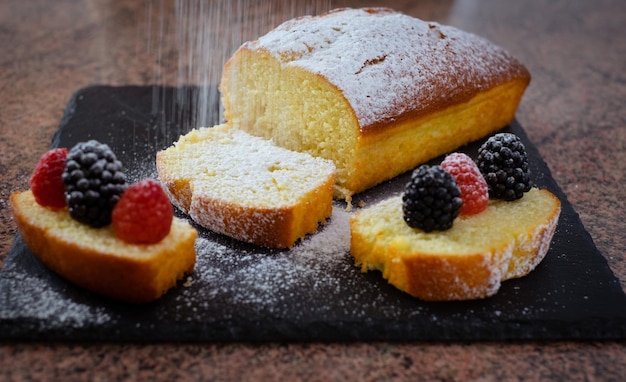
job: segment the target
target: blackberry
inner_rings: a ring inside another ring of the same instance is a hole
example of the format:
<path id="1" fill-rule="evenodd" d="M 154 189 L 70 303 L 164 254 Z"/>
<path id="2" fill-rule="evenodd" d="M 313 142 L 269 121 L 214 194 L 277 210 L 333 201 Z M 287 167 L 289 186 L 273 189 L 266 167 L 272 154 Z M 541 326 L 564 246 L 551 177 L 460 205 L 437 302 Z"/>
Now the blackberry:
<path id="1" fill-rule="evenodd" d="M 69 213 L 75 220 L 93 227 L 102 227 L 111 223 L 112 210 L 126 188 L 126 177 L 123 171 L 122 165 L 108 145 L 92 140 L 75 145 L 70 151 L 67 157 L 65 169 L 62 176 L 65 187 L 65 195 L 68 203 Z"/>
<path id="2" fill-rule="evenodd" d="M 411 179 L 407 184 L 402 198 L 403 204 L 403 214 L 405 222 L 412 228 L 418 228 L 426 232 L 430 232 L 434 230 L 447 230 L 452 226 L 454 219 L 458 216 L 462 203 L 460 192 L 455 179 L 439 165 L 434 166 L 422 165 L 413 171 Z"/>
<path id="3" fill-rule="evenodd" d="M 490 197 L 510 201 L 522 198 L 525 192 L 529 191 L 532 185 L 526 150 L 524 145 L 516 135 L 509 133 L 499 133 L 489 138 L 479 149 L 477 159 L 477 164 L 487 183 Z"/>

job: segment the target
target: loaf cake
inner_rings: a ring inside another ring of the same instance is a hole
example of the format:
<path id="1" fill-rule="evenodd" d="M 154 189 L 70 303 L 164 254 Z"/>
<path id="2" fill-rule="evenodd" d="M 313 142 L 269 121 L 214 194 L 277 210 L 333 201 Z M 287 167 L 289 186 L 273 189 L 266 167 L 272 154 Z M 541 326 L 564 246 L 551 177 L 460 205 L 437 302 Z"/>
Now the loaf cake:
<path id="1" fill-rule="evenodd" d="M 403 218 L 402 198 L 398 196 L 387 199 L 371 207 L 360 210 L 351 218 L 351 254 L 362 271 L 379 270 L 384 278 L 397 288 L 423 300 L 435 301 L 476 299 L 491 296 L 499 290 L 502 281 L 526 275 L 538 265 L 547 252 L 559 218 L 561 202 L 547 190 L 533 188 L 520 199 L 509 201 L 491 199 L 486 210 L 477 214 L 459 216 L 449 230 L 426 232 L 408 226 Z"/>
<path id="2" fill-rule="evenodd" d="M 484 39 L 451 27 L 424 21 L 384 8 L 339 9 L 320 16 L 301 17 L 286 22 L 255 41 L 244 43 L 226 63 L 220 85 L 226 122 L 234 127 L 274 141 L 279 146 L 332 160 L 337 168 L 335 197 L 350 200 L 352 195 L 413 168 L 418 164 L 487 135 L 511 122 L 530 78 L 528 70 L 507 52 Z"/>
<path id="3" fill-rule="evenodd" d="M 168 190 L 173 204 L 199 224 L 210 230 L 246 242 L 267 247 L 286 248 L 293 246 L 297 240 L 317 231 L 319 224 L 324 224 L 332 213 L 332 200 L 335 177 L 335 167 L 331 161 L 278 147 L 268 140 L 250 135 L 241 130 L 224 125 L 196 129 L 183 136 L 172 146 L 157 153 L 156 164 L 159 178 Z"/>
<path id="4" fill-rule="evenodd" d="M 194 246 L 197 233 L 186 221 L 174 217 L 169 234 L 157 244 L 130 244 L 119 239 L 110 225 L 100 228 L 93 228 L 70 217 L 67 208 L 50 208 L 39 205 L 35 200 L 32 191 L 14 192 L 10 198 L 11 206 L 19 232 L 26 245 L 41 262 L 67 280 L 83 288 L 114 299 L 130 302 L 148 302 L 158 299 L 167 290 L 174 286 L 184 275 L 193 271 L 196 259 Z"/>

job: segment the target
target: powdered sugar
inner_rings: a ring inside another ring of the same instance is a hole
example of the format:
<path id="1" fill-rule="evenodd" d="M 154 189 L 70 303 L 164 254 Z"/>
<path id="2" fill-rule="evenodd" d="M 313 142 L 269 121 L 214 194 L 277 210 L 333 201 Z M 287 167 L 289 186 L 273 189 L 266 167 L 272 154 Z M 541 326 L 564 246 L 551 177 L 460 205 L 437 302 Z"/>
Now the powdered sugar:
<path id="1" fill-rule="evenodd" d="M 334 172 L 334 165 L 330 161 L 313 157 L 308 154 L 288 150 L 274 145 L 271 141 L 256 137 L 237 129 L 225 129 L 218 127 L 197 129 L 180 139 L 182 143 L 163 151 L 164 161 L 175 170 L 171 174 L 165 173 L 166 177 L 178 179 L 191 179 L 198 195 L 209 195 L 213 198 L 245 206 L 277 208 L 291 205 L 303 194 L 323 184 L 329 175 Z"/>
<path id="2" fill-rule="evenodd" d="M 287 66 L 297 66 L 325 77 L 340 89 L 355 111 L 361 127 L 383 122 L 390 122 L 408 111 L 422 113 L 436 107 L 469 100 L 474 94 L 520 74 L 523 69 L 507 52 L 484 39 L 458 29 L 432 22 L 426 22 L 403 14 L 381 9 L 346 9 L 318 17 L 305 17 L 288 21 L 254 42 L 243 45 L 249 49 L 265 49 L 278 58 Z"/>
<path id="3" fill-rule="evenodd" d="M 214 236 L 200 236 L 196 244 L 198 260 L 191 287 L 186 289 L 176 298 L 181 314 L 180 319 L 193 322 L 208 316 L 213 322 L 227 320 L 261 320 L 270 326 L 280 322 L 297 323 L 303 320 L 334 321 L 364 317 L 372 318 L 378 315 L 398 314 L 402 308 L 397 302 L 396 297 L 390 298 L 377 291 L 381 284 L 387 284 L 378 278 L 378 283 L 373 283 L 354 265 L 354 261 L 349 254 L 350 239 L 349 222 L 351 213 L 345 211 L 344 206 L 335 203 L 331 220 L 314 235 L 308 236 L 291 249 L 284 251 L 270 250 L 252 246 L 244 247 L 241 243 L 224 241 Z M 271 323 L 267 321 L 267 317 L 274 317 Z M 219 310 L 211 309 L 219 305 Z"/>
<path id="4" fill-rule="evenodd" d="M 209 128 L 196 129 L 181 137 L 174 145 L 158 154 L 159 179 L 166 184 L 173 203 L 184 211 L 197 223 L 211 230 L 248 242 L 275 247 L 286 247 L 321 221 L 327 218 L 330 211 L 332 196 L 330 186 L 333 182 L 336 166 L 329 160 L 290 150 L 274 145 L 272 141 L 250 135 L 243 131 L 222 125 Z M 305 210 L 304 204 L 312 203 L 317 208 Z"/>
<path id="5" fill-rule="evenodd" d="M 10 294 L 0 294 L 0 304 L 9 304 L 14 307 L 9 311 L 3 310 L 0 319 L 5 320 L 19 320 L 24 319 L 41 321 L 49 329 L 70 327 L 75 328 L 83 328 L 87 326 L 102 325 L 114 320 L 105 307 L 89 304 L 84 304 L 68 297 L 68 292 L 62 288 L 71 288 L 70 285 L 51 282 L 50 278 L 57 277 L 47 272 L 37 273 L 16 266 L 12 262 L 6 265 L 13 268 L 4 270 L 6 277 L 1 289 L 6 288 L 6 291 L 17 290 L 21 291 L 20 295 L 12 294 L 12 301 L 1 301 Z"/>
<path id="6" fill-rule="evenodd" d="M 285 302 L 294 300 L 294 295 L 302 292 L 303 287 L 317 293 L 322 289 L 329 299 L 350 284 L 347 274 L 355 269 L 348 252 L 350 243 L 349 222 L 350 214 L 336 204 L 330 221 L 319 232 L 304 239 L 290 250 L 268 253 L 259 248 L 250 248 L 246 250 L 234 252 L 231 246 L 206 237 L 199 237 L 196 244 L 197 256 L 197 264 L 193 279 L 193 285 L 199 289 L 188 293 L 200 293 L 205 300 L 224 299 L 226 305 L 244 306 L 254 310 L 274 313 L 284 308 Z"/>

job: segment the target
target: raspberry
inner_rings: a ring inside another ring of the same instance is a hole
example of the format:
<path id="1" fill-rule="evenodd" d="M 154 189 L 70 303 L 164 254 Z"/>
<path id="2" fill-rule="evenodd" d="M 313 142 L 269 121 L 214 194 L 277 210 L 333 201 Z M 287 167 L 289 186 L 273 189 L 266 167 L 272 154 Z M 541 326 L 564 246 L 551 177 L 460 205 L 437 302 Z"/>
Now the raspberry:
<path id="1" fill-rule="evenodd" d="M 476 214 L 485 210 L 488 205 L 489 196 L 487 183 L 474 161 L 467 155 L 463 153 L 452 153 L 442 161 L 441 166 L 456 179 L 459 188 L 461 192 L 461 198 L 463 202 L 459 215 L 469 215 Z"/>
<path id="2" fill-rule="evenodd" d="M 29 185 L 37 203 L 45 207 L 49 207 L 57 209 L 66 207 L 65 188 L 62 178 L 62 175 L 65 168 L 66 160 L 69 150 L 65 148 L 57 148 L 48 151 L 42 156 L 37 164 L 29 181 Z"/>
<path id="3" fill-rule="evenodd" d="M 111 213 L 113 208 L 126 188 L 126 176 L 122 170 L 122 165 L 108 145 L 91 140 L 76 145 L 71 149 L 67 157 L 65 170 L 62 177 L 65 184 L 66 194 L 70 216 L 81 223 L 96 227 L 102 227 L 111 223 Z"/>
<path id="4" fill-rule="evenodd" d="M 527 155 L 525 147 L 521 141 L 516 135 L 509 133 L 500 133 L 491 137 L 479 148 L 477 160 L 477 164 L 487 183 L 489 188 L 489 193 L 491 197 L 507 201 L 511 201 L 522 198 L 525 192 L 529 191 L 532 185 Z"/>
<path id="5" fill-rule="evenodd" d="M 460 192 L 455 179 L 440 166 L 433 166 L 423 165 L 414 170 L 402 196 L 403 206 L 403 216 L 406 223 L 413 228 L 418 228 L 426 232 L 437 230 L 446 230 L 452 227 L 454 219 L 458 216 L 462 203 Z"/>
<path id="6" fill-rule="evenodd" d="M 173 218 L 173 209 L 169 199 L 162 187 L 156 180 L 146 179 L 132 185 L 125 191 L 113 210 L 112 217 L 112 226 L 119 238 L 129 243 L 136 244 L 151 244 L 159 242 L 169 234 Z"/>

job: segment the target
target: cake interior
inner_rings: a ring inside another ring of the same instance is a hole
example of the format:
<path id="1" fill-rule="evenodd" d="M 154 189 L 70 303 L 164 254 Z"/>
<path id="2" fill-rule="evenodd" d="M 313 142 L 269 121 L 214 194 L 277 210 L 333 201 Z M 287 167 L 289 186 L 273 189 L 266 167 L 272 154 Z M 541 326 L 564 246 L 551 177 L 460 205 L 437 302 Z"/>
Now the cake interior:
<path id="1" fill-rule="evenodd" d="M 528 78 L 513 79 L 478 94 L 467 101 L 421 116 L 401 116 L 383 127 L 360 126 L 354 111 L 340 90 L 320 76 L 295 65 L 286 65 L 271 54 L 263 50 L 251 51 L 243 47 L 226 65 L 220 88 L 227 122 L 230 126 L 244 130 L 253 135 L 272 140 L 278 145 L 291 150 L 304 152 L 334 161 L 337 170 L 334 198 L 349 200 L 354 195 L 413 168 L 420 164 L 469 142 L 481 138 L 510 123 L 527 84 Z"/>

